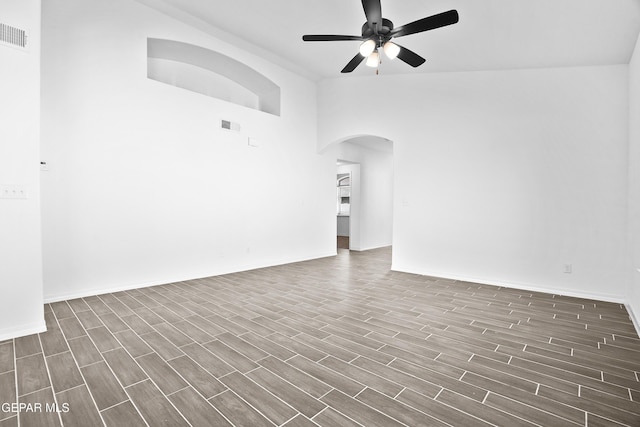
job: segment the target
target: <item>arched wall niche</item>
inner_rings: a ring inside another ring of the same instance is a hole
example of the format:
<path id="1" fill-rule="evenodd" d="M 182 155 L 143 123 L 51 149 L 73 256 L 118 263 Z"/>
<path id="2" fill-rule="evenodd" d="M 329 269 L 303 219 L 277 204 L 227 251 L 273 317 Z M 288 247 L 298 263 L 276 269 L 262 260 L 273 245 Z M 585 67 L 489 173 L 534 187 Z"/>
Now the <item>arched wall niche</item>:
<path id="1" fill-rule="evenodd" d="M 275 115 L 280 116 L 280 87 L 263 75 L 250 67 L 234 59 L 215 51 L 186 43 L 172 40 L 153 38 L 147 38 L 147 74 L 148 78 L 167 84 Z"/>

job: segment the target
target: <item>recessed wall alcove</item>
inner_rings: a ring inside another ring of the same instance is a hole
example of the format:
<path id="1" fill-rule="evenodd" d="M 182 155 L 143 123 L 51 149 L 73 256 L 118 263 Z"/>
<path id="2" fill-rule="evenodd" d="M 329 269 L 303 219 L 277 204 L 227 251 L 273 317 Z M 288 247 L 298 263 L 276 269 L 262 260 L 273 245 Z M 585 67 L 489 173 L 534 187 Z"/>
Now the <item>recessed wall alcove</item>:
<path id="1" fill-rule="evenodd" d="M 280 87 L 263 75 L 250 67 L 234 59 L 215 51 L 187 43 L 163 39 L 147 38 L 147 74 L 148 78 L 188 90 L 261 111 L 280 116 Z"/>

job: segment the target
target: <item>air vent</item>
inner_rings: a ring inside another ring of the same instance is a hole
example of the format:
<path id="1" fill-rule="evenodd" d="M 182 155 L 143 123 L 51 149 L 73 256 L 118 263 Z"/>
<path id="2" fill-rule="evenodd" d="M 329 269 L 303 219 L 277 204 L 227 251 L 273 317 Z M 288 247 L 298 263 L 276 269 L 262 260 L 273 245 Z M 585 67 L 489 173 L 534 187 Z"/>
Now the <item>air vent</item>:
<path id="1" fill-rule="evenodd" d="M 26 50 L 28 42 L 28 34 L 26 30 L 17 28 L 6 24 L 0 23 L 0 44 L 1 44 L 21 49 Z"/>
<path id="2" fill-rule="evenodd" d="M 240 125 L 237 123 L 222 119 L 221 122 L 221 128 L 227 130 L 236 131 L 236 132 L 240 131 Z"/>

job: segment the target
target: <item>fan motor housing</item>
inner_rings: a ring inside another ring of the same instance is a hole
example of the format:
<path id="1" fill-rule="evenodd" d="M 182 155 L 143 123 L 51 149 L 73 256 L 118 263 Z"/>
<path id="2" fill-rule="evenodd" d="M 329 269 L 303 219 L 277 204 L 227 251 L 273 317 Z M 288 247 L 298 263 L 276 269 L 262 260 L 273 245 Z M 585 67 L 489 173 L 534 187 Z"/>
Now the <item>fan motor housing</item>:
<path id="1" fill-rule="evenodd" d="M 378 34 L 383 35 L 387 35 L 394 27 L 392 21 L 388 20 L 389 19 L 382 18 L 382 27 Z M 368 38 L 374 35 L 374 30 L 368 26 L 368 22 L 365 22 L 362 27 L 362 38 Z"/>

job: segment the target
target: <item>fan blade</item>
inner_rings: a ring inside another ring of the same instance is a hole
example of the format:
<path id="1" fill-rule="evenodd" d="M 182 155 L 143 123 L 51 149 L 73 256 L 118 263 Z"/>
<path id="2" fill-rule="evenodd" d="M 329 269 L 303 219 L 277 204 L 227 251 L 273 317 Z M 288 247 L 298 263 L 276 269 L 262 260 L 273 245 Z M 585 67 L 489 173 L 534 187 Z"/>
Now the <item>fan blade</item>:
<path id="1" fill-rule="evenodd" d="M 410 23 L 393 29 L 389 34 L 392 37 L 399 37 L 422 32 L 454 24 L 459 21 L 459 16 L 457 10 L 451 10 L 446 12 L 445 12 L 418 20 Z"/>
<path id="2" fill-rule="evenodd" d="M 415 68 L 423 64 L 427 60 L 414 52 L 402 46 L 398 45 L 400 47 L 400 51 L 397 56 L 397 58 Z"/>
<path id="3" fill-rule="evenodd" d="M 363 37 L 359 36 L 343 35 L 303 35 L 302 37 L 303 41 L 352 41 L 350 40 L 364 41 Z"/>
<path id="4" fill-rule="evenodd" d="M 381 29 L 382 25 L 382 19 L 381 4 L 380 0 L 362 0 L 363 7 L 367 20 L 368 26 L 377 33 Z"/>
<path id="5" fill-rule="evenodd" d="M 359 52 L 341 71 L 341 73 L 349 73 L 355 70 L 355 68 L 365 59 Z"/>

